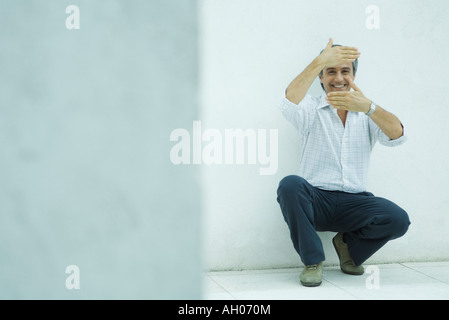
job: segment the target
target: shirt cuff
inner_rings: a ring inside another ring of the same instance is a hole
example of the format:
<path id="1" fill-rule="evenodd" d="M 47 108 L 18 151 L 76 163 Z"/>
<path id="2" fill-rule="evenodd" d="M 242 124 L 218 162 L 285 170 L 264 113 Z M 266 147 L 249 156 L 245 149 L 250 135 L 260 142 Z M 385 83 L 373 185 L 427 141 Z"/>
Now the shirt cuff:
<path id="1" fill-rule="evenodd" d="M 281 101 L 279 105 L 279 109 L 282 110 L 297 110 L 299 105 L 294 103 L 289 100 L 284 96 Z"/>
<path id="2" fill-rule="evenodd" d="M 389 138 L 386 134 L 381 131 L 381 133 L 382 137 L 379 140 L 380 144 L 391 147 L 402 145 L 408 139 L 406 127 L 402 126 L 403 128 L 403 132 L 402 136 L 398 138 L 393 140 Z"/>

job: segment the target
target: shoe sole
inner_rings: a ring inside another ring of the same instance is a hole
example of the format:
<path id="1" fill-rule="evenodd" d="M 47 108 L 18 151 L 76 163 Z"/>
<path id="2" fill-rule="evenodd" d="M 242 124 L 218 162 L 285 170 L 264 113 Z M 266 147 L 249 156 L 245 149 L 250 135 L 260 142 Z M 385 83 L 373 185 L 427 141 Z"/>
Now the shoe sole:
<path id="1" fill-rule="evenodd" d="M 363 272 L 352 272 L 344 270 L 341 266 L 341 264 L 340 264 L 340 268 L 343 273 L 351 275 L 362 275 L 364 274 L 364 270 Z M 341 263 L 341 260 L 340 255 L 335 242 L 335 238 L 333 238 L 332 241 L 333 245 L 338 256 L 340 262 Z"/>
<path id="2" fill-rule="evenodd" d="M 300 281 L 303 286 L 310 287 L 315 287 L 320 286 L 322 282 L 321 281 L 318 283 L 308 283 Z"/>

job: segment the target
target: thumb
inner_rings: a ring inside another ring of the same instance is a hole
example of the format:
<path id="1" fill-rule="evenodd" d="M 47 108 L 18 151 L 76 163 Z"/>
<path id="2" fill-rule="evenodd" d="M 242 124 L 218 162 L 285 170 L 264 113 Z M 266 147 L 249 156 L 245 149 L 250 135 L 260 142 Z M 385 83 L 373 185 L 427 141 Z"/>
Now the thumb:
<path id="1" fill-rule="evenodd" d="M 331 48 L 333 44 L 333 39 L 331 38 L 329 38 L 329 41 L 326 47 L 327 48 Z"/>
<path id="2" fill-rule="evenodd" d="M 352 89 L 353 88 L 354 91 L 362 92 L 355 84 L 351 78 L 349 81 L 349 84 Z"/>

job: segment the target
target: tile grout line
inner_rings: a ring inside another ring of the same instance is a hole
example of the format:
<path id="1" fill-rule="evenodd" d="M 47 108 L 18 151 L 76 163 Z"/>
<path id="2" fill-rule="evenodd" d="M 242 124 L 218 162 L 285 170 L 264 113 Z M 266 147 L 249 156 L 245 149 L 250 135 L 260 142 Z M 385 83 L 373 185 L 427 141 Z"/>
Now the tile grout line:
<path id="1" fill-rule="evenodd" d="M 337 288 L 348 294 L 353 297 L 357 299 L 358 300 L 362 300 L 361 298 L 348 291 L 334 283 L 328 279 L 325 278 L 325 275 L 323 271 L 323 280 L 324 280 L 332 285 Z"/>
<path id="2" fill-rule="evenodd" d="M 209 275 L 206 276 L 211 280 L 227 293 L 236 300 L 238 300 L 232 293 L 222 286 L 222 285 Z"/>
<path id="3" fill-rule="evenodd" d="M 449 286 L 449 283 L 445 281 L 441 280 L 437 278 L 435 278 L 421 271 L 403 264 L 404 263 L 398 263 L 402 266 L 419 273 L 429 278 L 437 281 L 444 284 Z"/>

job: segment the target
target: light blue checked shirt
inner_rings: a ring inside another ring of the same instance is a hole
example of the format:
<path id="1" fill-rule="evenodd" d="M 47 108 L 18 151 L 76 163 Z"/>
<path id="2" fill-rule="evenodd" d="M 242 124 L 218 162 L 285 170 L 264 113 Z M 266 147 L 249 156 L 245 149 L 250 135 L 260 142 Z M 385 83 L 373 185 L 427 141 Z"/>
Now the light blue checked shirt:
<path id="1" fill-rule="evenodd" d="M 375 122 L 362 112 L 348 112 L 346 122 L 344 126 L 335 109 L 330 106 L 325 99 L 326 93 L 318 97 L 308 95 L 298 104 L 294 104 L 284 97 L 280 105 L 281 110 L 285 118 L 298 130 L 302 137 L 302 152 L 299 170 L 299 175 L 308 181 L 312 185 L 323 190 L 336 190 L 354 193 L 366 191 L 368 180 L 368 173 L 371 151 L 377 141 L 386 146 L 398 146 L 407 140 L 405 132 L 400 138 L 392 140 L 382 132 Z"/>

